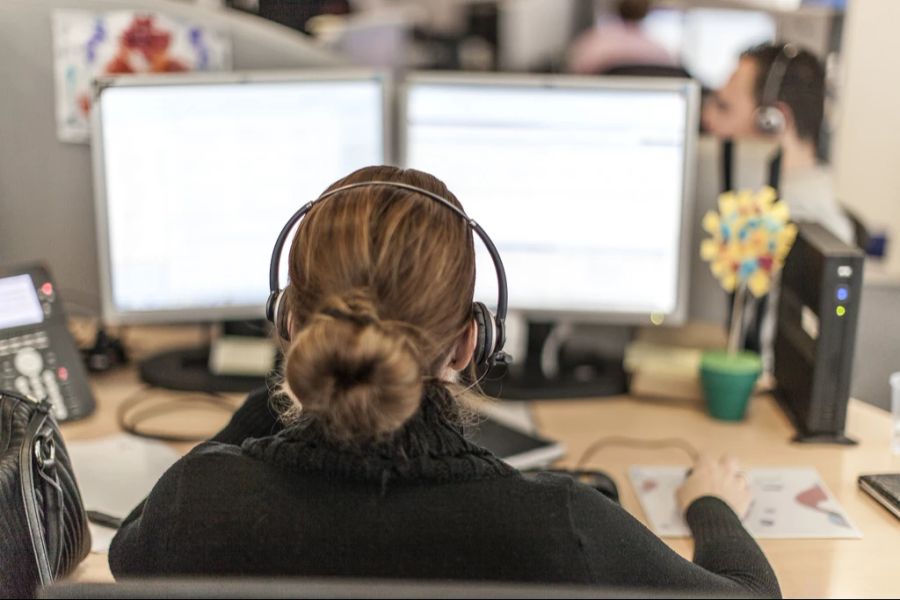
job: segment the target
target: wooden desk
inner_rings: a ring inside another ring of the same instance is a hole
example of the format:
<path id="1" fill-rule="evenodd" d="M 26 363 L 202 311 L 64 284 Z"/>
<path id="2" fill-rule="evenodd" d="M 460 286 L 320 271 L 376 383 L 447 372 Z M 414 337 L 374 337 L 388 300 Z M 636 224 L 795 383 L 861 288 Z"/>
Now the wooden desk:
<path id="1" fill-rule="evenodd" d="M 718 453 L 729 451 L 743 460 L 746 466 L 815 466 L 863 535 L 862 540 L 765 540 L 760 543 L 775 568 L 786 597 L 883 597 L 900 595 L 900 577 L 895 570 L 900 549 L 900 522 L 857 488 L 856 479 L 859 474 L 900 470 L 900 459 L 891 455 L 889 448 L 890 419 L 886 412 L 853 400 L 848 413 L 848 434 L 861 442 L 857 447 L 791 445 L 791 426 L 771 398 L 763 396 L 753 399 L 747 420 L 738 424 L 719 422 L 707 417 L 699 403 L 649 401 L 623 397 L 595 400 L 535 402 L 532 409 L 540 431 L 567 444 L 568 456 L 560 465 L 570 467 L 593 441 L 603 436 L 620 435 L 644 438 L 683 437 L 700 449 Z M 64 425 L 63 432 L 67 440 L 88 439 L 116 433 L 115 410 L 120 402 L 140 387 L 133 369 L 94 378 L 98 407 L 97 413 L 85 421 Z M 598 452 L 590 466 L 608 471 L 618 483 L 624 507 L 641 520 L 647 522 L 625 475 L 629 464 L 684 464 L 687 458 L 677 450 L 641 450 L 609 447 Z M 179 416 L 177 426 L 214 432 L 227 420 L 224 413 L 198 409 L 195 414 Z M 105 554 L 92 554 L 77 570 L 73 579 L 85 581 L 111 581 Z M 676 551 L 689 558 L 692 551 L 690 540 L 666 540 Z M 185 453 L 191 445 L 181 444 L 178 449 Z"/>
<path id="2" fill-rule="evenodd" d="M 900 575 L 895 571 L 900 550 L 900 522 L 857 487 L 856 478 L 861 473 L 900 471 L 900 457 L 893 457 L 889 450 L 890 420 L 888 413 L 853 399 L 849 406 L 847 432 L 861 444 L 853 447 L 791 444 L 792 427 L 771 396 L 753 398 L 747 420 L 738 424 L 716 421 L 706 416 L 699 403 L 648 402 L 625 397 L 595 401 L 536 403 L 534 413 L 541 432 L 566 442 L 568 453 L 561 465 L 570 467 L 595 439 L 612 434 L 645 438 L 682 437 L 700 449 L 717 453 L 728 452 L 740 457 L 746 467 L 814 466 L 864 536 L 859 540 L 760 540 L 760 544 L 773 565 L 786 597 L 897 597 L 900 593 Z M 645 450 L 606 448 L 597 453 L 590 466 L 608 471 L 618 483 L 623 506 L 646 524 L 647 520 L 627 479 L 626 470 L 632 464 L 685 464 L 684 454 L 677 450 Z M 691 540 L 667 539 L 667 543 L 686 558 L 692 556 Z"/>

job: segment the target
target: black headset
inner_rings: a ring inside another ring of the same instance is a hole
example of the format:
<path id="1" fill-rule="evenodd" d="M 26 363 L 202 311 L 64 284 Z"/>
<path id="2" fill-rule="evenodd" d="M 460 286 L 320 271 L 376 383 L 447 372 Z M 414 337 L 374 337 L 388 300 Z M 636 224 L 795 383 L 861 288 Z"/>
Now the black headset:
<path id="1" fill-rule="evenodd" d="M 284 246 L 290 232 L 305 215 L 318 203 L 330 197 L 348 190 L 379 185 L 412 191 L 435 201 L 459 215 L 478 236 L 490 254 L 496 271 L 498 292 L 497 311 L 493 314 L 482 302 L 474 302 L 472 312 L 477 328 L 477 340 L 473 361 L 479 369 L 489 368 L 496 364 L 508 364 L 510 357 L 502 351 L 505 341 L 505 322 L 508 298 L 507 283 L 504 266 L 495 245 L 478 223 L 471 219 L 459 208 L 443 197 L 427 190 L 406 183 L 387 181 L 369 181 L 345 185 L 327 192 L 304 205 L 290 218 L 281 231 L 276 241 L 271 258 L 269 281 L 270 292 L 266 305 L 266 316 L 282 339 L 289 340 L 290 336 L 286 316 L 280 307 L 285 292 L 279 286 L 279 265 Z"/>
<path id="2" fill-rule="evenodd" d="M 789 65 L 799 54 L 798 48 L 790 43 L 785 43 L 768 72 L 764 86 L 760 104 L 754 114 L 754 120 L 757 128 L 762 134 L 775 135 L 782 133 L 786 126 L 786 118 L 783 112 L 776 104 L 778 100 Z"/>

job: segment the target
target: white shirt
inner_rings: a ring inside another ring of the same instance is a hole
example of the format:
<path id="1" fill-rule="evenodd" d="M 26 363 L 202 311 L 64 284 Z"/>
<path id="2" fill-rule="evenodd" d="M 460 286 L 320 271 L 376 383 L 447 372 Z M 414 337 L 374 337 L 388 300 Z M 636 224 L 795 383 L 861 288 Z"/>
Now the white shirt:
<path id="1" fill-rule="evenodd" d="M 817 164 L 817 166 L 782 174 L 779 195 L 788 205 L 792 220 L 800 222 L 817 222 L 843 241 L 850 244 L 854 243 L 854 227 L 837 200 L 832 175 L 827 166 Z"/>

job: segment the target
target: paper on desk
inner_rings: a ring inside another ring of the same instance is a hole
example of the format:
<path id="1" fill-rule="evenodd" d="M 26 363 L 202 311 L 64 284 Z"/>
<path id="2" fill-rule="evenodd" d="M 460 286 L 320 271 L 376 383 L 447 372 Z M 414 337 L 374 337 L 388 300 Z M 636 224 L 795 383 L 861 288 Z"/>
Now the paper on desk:
<path id="1" fill-rule="evenodd" d="M 100 511 L 116 517 L 123 518 L 146 497 L 163 473 L 180 458 L 179 454 L 163 443 L 122 434 L 90 441 L 78 441 L 66 442 L 86 510 Z M 91 524 L 92 552 L 106 552 L 115 532 L 111 529 Z"/>
<path id="2" fill-rule="evenodd" d="M 833 497 L 814 468 L 767 468 L 747 470 L 747 475 L 753 494 L 753 503 L 743 522 L 748 531 L 756 538 L 767 539 L 862 538 L 861 533 L 850 521 L 843 509 Z M 660 537 L 688 537 L 690 532 L 677 507 L 675 491 L 685 478 L 686 467 L 632 466 L 629 470 L 629 478 L 652 528 Z"/>

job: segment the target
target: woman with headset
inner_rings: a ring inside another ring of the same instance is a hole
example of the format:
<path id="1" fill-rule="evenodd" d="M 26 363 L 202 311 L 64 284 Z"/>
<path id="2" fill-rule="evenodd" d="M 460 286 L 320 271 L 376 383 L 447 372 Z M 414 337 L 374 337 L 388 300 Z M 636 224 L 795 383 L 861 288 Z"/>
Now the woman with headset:
<path id="1" fill-rule="evenodd" d="M 281 388 L 253 393 L 222 432 L 184 457 L 163 476 L 146 500 L 127 518 L 111 544 L 109 559 L 115 577 L 159 575 L 243 575 L 556 582 L 779 596 L 780 591 L 772 569 L 737 517 L 749 506 L 749 492 L 735 462 L 702 459 L 678 495 L 696 542 L 694 563 L 681 558 L 619 506 L 595 490 L 557 473 L 528 478 L 462 436 L 465 413 L 456 374 L 474 362 L 483 366 L 502 358 L 506 287 L 502 263 L 488 236 L 470 219 L 442 182 L 424 172 L 369 166 L 335 183 L 317 200 L 303 207 L 285 228 L 273 253 L 269 315 L 286 346 Z M 500 291 L 496 316 L 474 301 L 476 234 L 494 257 Z M 288 288 L 277 290 L 280 249 L 296 220 L 301 221 L 290 247 Z"/>

